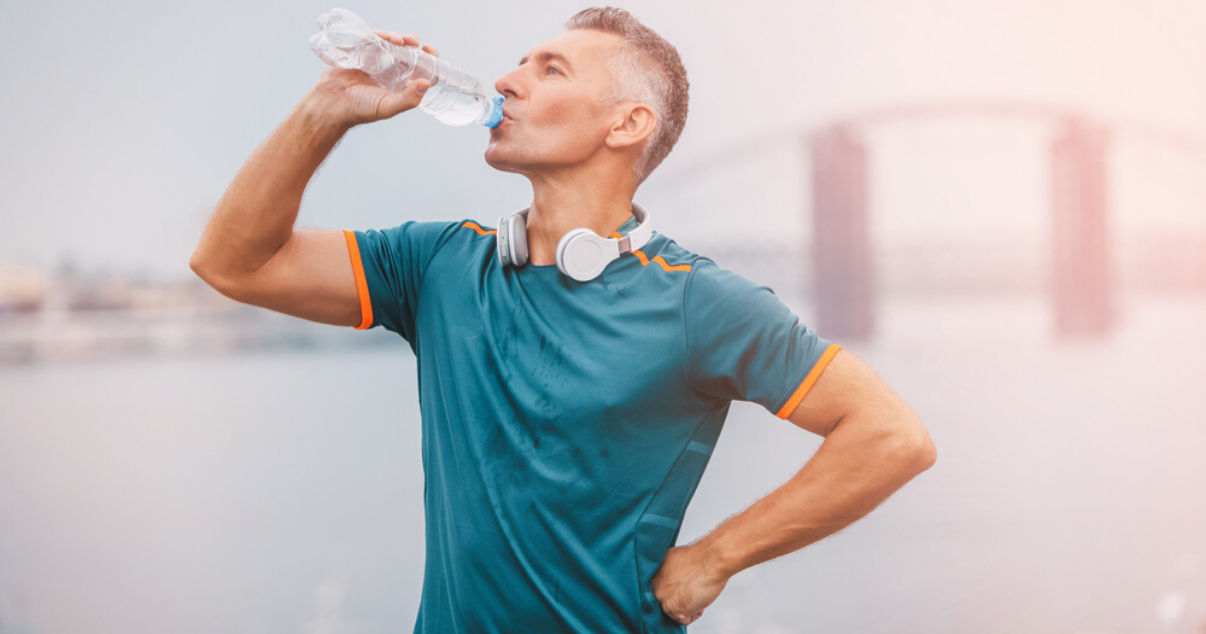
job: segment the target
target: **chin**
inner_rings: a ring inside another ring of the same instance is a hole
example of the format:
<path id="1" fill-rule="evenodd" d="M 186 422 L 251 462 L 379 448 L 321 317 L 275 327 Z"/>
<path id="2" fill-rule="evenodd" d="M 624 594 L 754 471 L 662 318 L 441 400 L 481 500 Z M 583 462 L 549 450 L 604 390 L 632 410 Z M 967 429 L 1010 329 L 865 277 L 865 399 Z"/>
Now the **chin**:
<path id="1" fill-rule="evenodd" d="M 484 158 L 487 164 L 496 170 L 515 173 L 520 171 L 520 166 L 514 158 L 506 156 L 505 152 L 500 149 L 492 142 L 487 148 L 484 154 Z"/>
<path id="2" fill-rule="evenodd" d="M 490 148 L 487 148 L 484 157 L 486 163 L 493 168 L 500 171 L 511 171 L 509 165 L 497 155 L 497 152 L 492 152 Z"/>

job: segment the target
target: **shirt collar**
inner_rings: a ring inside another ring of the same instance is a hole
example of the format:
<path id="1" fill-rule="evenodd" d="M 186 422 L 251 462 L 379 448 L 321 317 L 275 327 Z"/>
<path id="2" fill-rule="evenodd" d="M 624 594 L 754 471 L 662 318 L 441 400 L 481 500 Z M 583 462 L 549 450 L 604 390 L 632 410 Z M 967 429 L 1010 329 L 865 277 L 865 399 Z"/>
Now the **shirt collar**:
<path id="1" fill-rule="evenodd" d="M 623 236 L 628 234 L 631 230 L 637 226 L 637 221 L 635 215 L 633 215 L 626 221 L 616 229 L 616 232 Z"/>

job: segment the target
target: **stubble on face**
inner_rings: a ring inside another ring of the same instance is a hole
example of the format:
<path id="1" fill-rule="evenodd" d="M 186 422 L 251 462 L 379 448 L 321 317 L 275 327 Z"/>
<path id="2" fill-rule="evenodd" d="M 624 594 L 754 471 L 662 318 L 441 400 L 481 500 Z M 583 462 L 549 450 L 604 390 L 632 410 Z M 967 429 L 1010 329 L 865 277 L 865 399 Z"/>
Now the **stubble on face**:
<path id="1" fill-rule="evenodd" d="M 485 155 L 487 163 L 501 171 L 531 174 L 546 169 L 575 164 L 587 159 L 602 147 L 609 125 L 607 115 L 610 109 L 602 100 L 609 91 L 612 76 L 605 64 L 606 55 L 623 41 L 619 35 L 597 31 L 579 29 L 567 31 L 531 50 L 521 66 L 499 79 L 496 89 L 507 98 L 502 107 L 510 115 L 497 127 L 492 129 Z M 556 53 L 565 59 L 544 58 L 544 53 Z"/>

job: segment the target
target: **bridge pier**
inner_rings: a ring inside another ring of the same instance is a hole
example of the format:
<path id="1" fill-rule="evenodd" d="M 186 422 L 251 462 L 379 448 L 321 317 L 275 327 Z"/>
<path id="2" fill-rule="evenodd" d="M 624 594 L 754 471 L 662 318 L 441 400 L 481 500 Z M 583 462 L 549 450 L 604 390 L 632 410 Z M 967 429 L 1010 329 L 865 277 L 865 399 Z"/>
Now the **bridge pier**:
<path id="1" fill-rule="evenodd" d="M 1076 116 L 1064 115 L 1051 146 L 1053 241 L 1049 288 L 1057 337 L 1100 336 L 1110 334 L 1116 323 L 1115 289 L 1109 241 L 1106 160 L 1110 130 Z M 813 199 L 811 213 L 814 228 L 813 261 L 814 296 L 816 301 L 816 330 L 824 336 L 867 339 L 874 335 L 876 306 L 873 252 L 871 248 L 869 213 L 868 151 L 855 125 L 844 123 L 829 126 L 803 141 L 812 158 Z"/>
<path id="2" fill-rule="evenodd" d="M 873 263 L 869 236 L 867 160 L 866 148 L 850 127 L 838 125 L 824 130 L 805 141 L 812 155 L 814 200 L 812 215 L 814 225 L 813 262 L 817 321 L 814 329 L 826 338 L 870 338 L 874 330 L 874 296 Z"/>
<path id="3" fill-rule="evenodd" d="M 1064 119 L 1051 148 L 1053 188 L 1053 213 L 1052 294 L 1057 337 L 1107 335 L 1115 323 L 1115 307 L 1107 223 L 1106 174 L 1107 130 L 1079 118 L 1069 117 Z"/>

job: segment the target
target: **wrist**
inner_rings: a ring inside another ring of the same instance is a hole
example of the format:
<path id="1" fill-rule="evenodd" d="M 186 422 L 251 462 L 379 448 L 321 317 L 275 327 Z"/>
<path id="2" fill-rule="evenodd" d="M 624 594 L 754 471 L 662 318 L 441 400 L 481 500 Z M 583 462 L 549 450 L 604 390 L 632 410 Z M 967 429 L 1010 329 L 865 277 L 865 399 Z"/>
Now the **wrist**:
<path id="1" fill-rule="evenodd" d="M 353 121 L 348 121 L 340 115 L 339 110 L 331 105 L 319 91 L 311 90 L 298 105 L 294 113 L 308 129 L 324 135 L 336 135 L 340 137 L 357 124 Z"/>
<path id="2" fill-rule="evenodd" d="M 698 550 L 700 559 L 705 569 L 714 580 L 725 582 L 741 570 L 733 551 L 725 546 L 722 537 L 714 532 L 701 539 L 693 545 Z"/>

